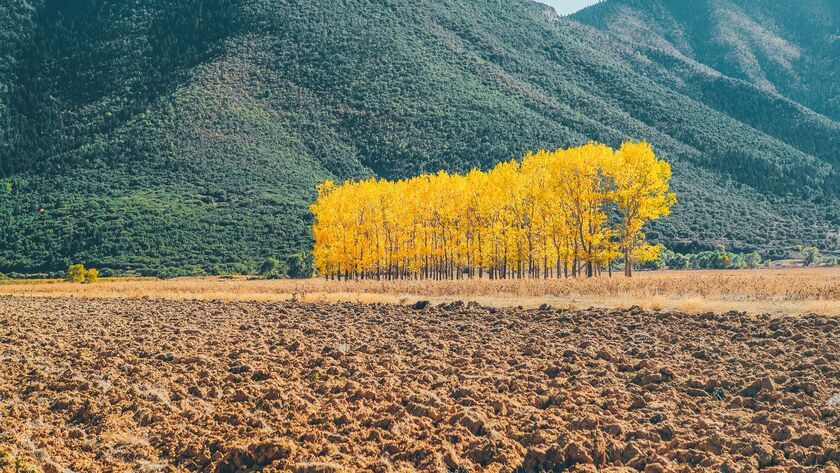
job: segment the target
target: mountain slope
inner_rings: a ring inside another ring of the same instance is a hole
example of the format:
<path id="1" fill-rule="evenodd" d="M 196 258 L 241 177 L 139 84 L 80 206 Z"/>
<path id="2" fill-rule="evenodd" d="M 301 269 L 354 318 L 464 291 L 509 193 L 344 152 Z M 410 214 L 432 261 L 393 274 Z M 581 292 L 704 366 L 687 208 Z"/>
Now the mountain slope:
<path id="1" fill-rule="evenodd" d="M 710 50 L 719 52 L 720 56 L 709 62 L 723 63 L 738 57 L 733 51 L 719 51 L 709 44 L 732 36 L 739 28 L 737 21 L 710 23 L 721 18 L 732 20 L 719 11 L 735 11 L 739 7 L 725 0 L 704 1 L 693 3 L 659 0 L 652 2 L 637 2 L 633 0 L 610 0 L 585 9 L 574 15 L 575 19 L 598 27 L 604 35 L 581 27 L 578 33 L 592 41 L 610 43 L 619 54 L 641 74 L 782 141 L 832 164 L 835 170 L 840 162 L 840 126 L 838 122 L 816 112 L 793 100 L 763 86 L 761 81 L 750 82 L 747 71 L 737 71 L 737 64 L 730 64 L 722 69 L 735 72 L 730 76 L 700 61 L 699 56 L 708 56 Z M 822 84 L 824 78 L 838 73 L 836 61 L 824 60 L 816 75 L 808 75 L 808 71 L 802 72 L 799 82 Z M 757 15 L 755 19 L 742 17 L 739 22 L 754 24 L 766 17 L 756 14 L 760 7 L 749 11 Z M 810 7 L 803 10 L 814 12 L 827 5 L 817 0 L 808 0 Z M 813 33 L 816 38 L 829 35 L 827 26 L 821 33 Z M 779 21 L 792 20 L 780 14 L 786 8 L 779 8 Z M 812 94 L 806 102 L 818 101 L 819 97 Z M 828 8 L 823 8 L 828 18 L 834 13 Z M 751 39 L 755 42 L 769 39 L 761 36 Z M 785 42 L 780 38 L 776 38 L 776 43 Z M 835 185 L 836 177 L 828 181 Z M 770 21 L 767 28 L 776 26 Z"/>
<path id="2" fill-rule="evenodd" d="M 840 54 L 840 10 L 833 0 L 806 0 L 794 2 L 783 0 L 700 0 L 688 2 L 677 0 L 609 0 L 587 8 L 573 15 L 574 19 L 606 31 L 627 42 L 652 48 L 702 64 L 731 78 L 744 80 L 764 90 L 787 97 L 835 120 L 840 119 L 840 91 L 837 58 Z"/>
<path id="3" fill-rule="evenodd" d="M 73 260 L 121 270 L 134 269 L 163 274 L 252 269 L 263 257 L 306 250 L 310 244 L 308 208 L 317 180 L 378 175 L 392 178 L 440 168 L 461 171 L 516 157 L 529 150 L 574 145 L 593 139 L 617 146 L 623 139 L 648 139 L 674 167 L 674 187 L 681 201 L 672 216 L 656 224 L 650 235 L 680 250 L 724 244 L 737 249 L 758 248 L 769 254 L 783 254 L 792 243 L 837 246 L 836 176 L 837 123 L 794 103 L 777 118 L 777 131 L 765 129 L 698 98 L 691 87 L 676 89 L 652 74 L 658 68 L 621 41 L 604 42 L 605 34 L 555 15 L 534 3 L 520 0 L 502 8 L 496 1 L 345 1 L 338 8 L 321 2 L 217 0 L 211 9 L 206 2 L 81 0 L 75 8 L 50 0 L 0 4 L 0 30 L 10 53 L 0 59 L 0 115 L 6 124 L 0 139 L 0 176 L 6 184 L 0 198 L 0 271 L 55 270 Z M 754 86 L 744 96 L 777 106 L 776 96 Z"/>

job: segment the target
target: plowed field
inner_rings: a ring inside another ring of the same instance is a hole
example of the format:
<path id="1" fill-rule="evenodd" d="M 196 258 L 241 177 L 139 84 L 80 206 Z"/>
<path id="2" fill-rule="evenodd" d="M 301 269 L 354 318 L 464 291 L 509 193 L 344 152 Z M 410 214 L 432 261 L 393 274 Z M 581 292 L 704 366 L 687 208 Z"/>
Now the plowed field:
<path id="1" fill-rule="evenodd" d="M 739 313 L 692 315 L 667 311 L 617 310 L 495 309 L 457 303 L 420 309 L 408 306 L 352 303 L 327 304 L 0 297 L 0 466 L 14 472 L 14 462 L 50 471 L 303 471 L 582 471 L 840 471 L 840 319 L 820 316 L 750 316 Z"/>

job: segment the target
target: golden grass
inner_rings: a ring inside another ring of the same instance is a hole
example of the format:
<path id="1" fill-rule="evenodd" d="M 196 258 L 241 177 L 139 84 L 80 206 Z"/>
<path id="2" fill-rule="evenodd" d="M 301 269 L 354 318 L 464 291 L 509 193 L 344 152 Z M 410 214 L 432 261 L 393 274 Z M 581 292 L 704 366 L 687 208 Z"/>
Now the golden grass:
<path id="1" fill-rule="evenodd" d="M 322 279 L 269 281 L 265 280 L 206 278 L 184 278 L 169 280 L 140 279 L 106 279 L 94 284 L 82 285 L 55 280 L 15 281 L 0 285 L 0 295 L 52 297 L 141 298 L 266 301 L 292 300 L 334 302 L 342 301 L 408 303 L 421 299 L 429 299 L 434 303 L 456 300 L 473 300 L 482 304 L 497 306 L 537 306 L 545 303 L 560 307 L 626 307 L 637 305 L 650 309 L 665 309 L 692 312 L 740 310 L 755 313 L 817 313 L 831 315 L 840 315 L 840 268 L 788 268 L 732 271 L 675 271 L 639 272 L 631 278 L 618 275 L 593 279 L 416 281 L 327 281 Z"/>

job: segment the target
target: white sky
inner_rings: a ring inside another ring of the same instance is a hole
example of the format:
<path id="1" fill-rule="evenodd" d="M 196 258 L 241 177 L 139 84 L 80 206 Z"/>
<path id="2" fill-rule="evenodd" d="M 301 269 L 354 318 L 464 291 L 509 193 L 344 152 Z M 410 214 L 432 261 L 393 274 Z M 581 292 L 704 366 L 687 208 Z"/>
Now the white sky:
<path id="1" fill-rule="evenodd" d="M 587 6 L 597 3 L 598 0 L 537 0 L 554 7 L 558 14 L 565 15 L 573 13 Z"/>

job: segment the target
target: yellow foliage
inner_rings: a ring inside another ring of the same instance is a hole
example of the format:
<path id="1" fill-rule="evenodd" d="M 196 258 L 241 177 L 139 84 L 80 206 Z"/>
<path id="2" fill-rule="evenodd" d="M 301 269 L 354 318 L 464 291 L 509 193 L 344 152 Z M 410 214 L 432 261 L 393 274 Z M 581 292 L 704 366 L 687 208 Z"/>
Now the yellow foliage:
<path id="1" fill-rule="evenodd" d="M 98 270 L 94 268 L 90 268 L 85 271 L 85 275 L 84 282 L 87 283 L 94 283 L 98 281 L 99 279 L 100 274 L 99 270 Z"/>
<path id="2" fill-rule="evenodd" d="M 86 271 L 84 265 L 80 264 L 74 264 L 68 268 L 66 277 L 67 281 L 71 282 L 80 283 L 84 282 L 85 278 L 85 273 Z"/>
<path id="3" fill-rule="evenodd" d="M 83 264 L 74 264 L 69 267 L 67 271 L 66 280 L 70 282 L 79 283 L 93 283 L 98 281 L 100 273 L 97 269 L 92 268 L 86 269 Z"/>
<path id="4" fill-rule="evenodd" d="M 656 158 L 649 144 L 627 142 L 617 151 L 595 142 L 571 149 L 532 153 L 517 161 L 502 162 L 486 172 L 475 170 L 465 174 L 452 174 L 442 171 L 397 181 L 370 179 L 336 184 L 329 180 L 318 187 L 318 200 L 312 207 L 315 263 L 322 275 L 349 278 L 422 278 L 447 279 L 488 275 L 492 278 L 537 277 L 586 274 L 594 277 L 623 255 L 626 261 L 647 261 L 657 256 L 659 250 L 645 243 L 644 223 L 668 214 L 676 199 L 667 189 L 671 174 L 669 164 Z"/>

